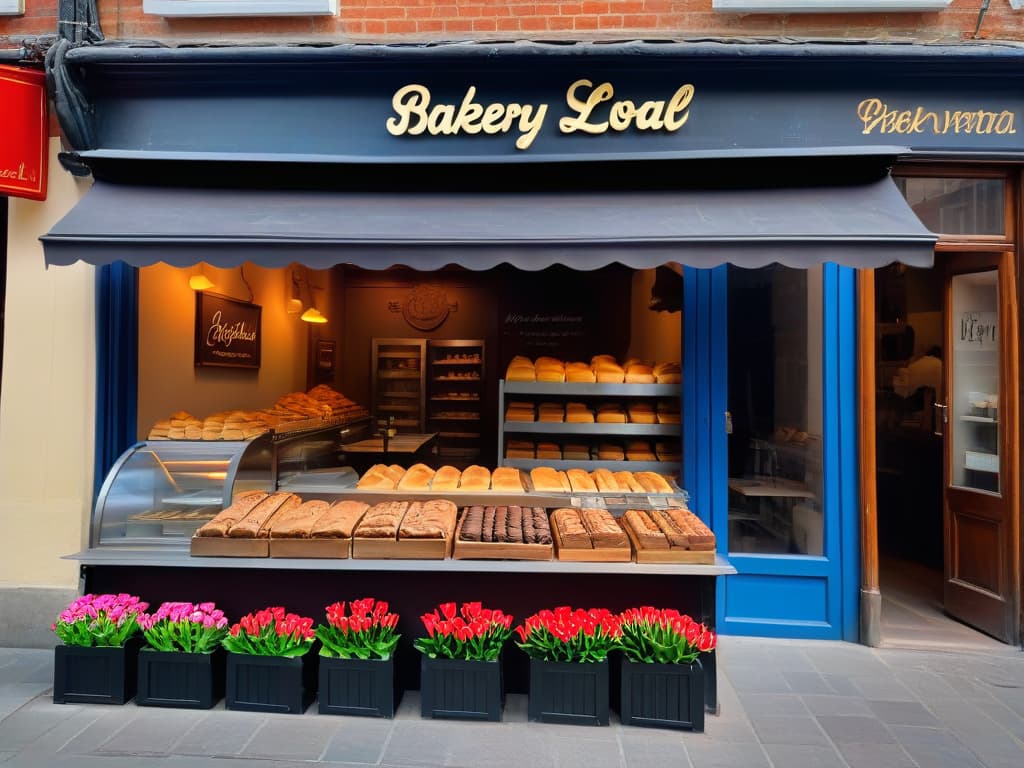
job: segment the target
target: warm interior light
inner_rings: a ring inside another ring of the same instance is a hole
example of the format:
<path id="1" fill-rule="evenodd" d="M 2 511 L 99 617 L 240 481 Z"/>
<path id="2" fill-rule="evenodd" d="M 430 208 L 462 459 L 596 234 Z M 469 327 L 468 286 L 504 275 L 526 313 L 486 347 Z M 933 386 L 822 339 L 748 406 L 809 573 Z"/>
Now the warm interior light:
<path id="1" fill-rule="evenodd" d="M 328 322 L 327 318 L 315 307 L 311 307 L 301 314 L 301 320 L 312 323 L 324 323 Z"/>
<path id="2" fill-rule="evenodd" d="M 197 274 L 191 276 L 189 279 L 189 287 L 195 291 L 203 291 L 208 290 L 214 287 L 214 284 L 203 274 Z"/>
<path id="3" fill-rule="evenodd" d="M 286 310 L 287 314 L 292 315 L 300 314 L 303 310 L 303 305 L 301 300 L 297 298 L 292 298 L 287 300 L 286 305 Z"/>

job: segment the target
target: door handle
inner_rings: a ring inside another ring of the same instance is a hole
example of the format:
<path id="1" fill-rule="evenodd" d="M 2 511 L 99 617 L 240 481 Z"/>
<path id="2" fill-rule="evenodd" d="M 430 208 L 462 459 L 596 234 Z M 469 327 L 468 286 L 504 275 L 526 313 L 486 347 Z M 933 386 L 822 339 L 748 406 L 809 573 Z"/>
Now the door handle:
<path id="1" fill-rule="evenodd" d="M 934 436 L 944 437 L 945 430 L 945 426 L 948 422 L 948 409 L 946 404 L 934 402 L 933 407 L 935 410 L 935 425 L 933 431 Z"/>

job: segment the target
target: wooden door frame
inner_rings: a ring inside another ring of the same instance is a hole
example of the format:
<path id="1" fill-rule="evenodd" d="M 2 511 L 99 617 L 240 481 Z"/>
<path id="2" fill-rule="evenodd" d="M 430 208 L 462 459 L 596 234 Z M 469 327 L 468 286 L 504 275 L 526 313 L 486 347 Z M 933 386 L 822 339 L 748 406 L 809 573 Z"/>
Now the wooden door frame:
<path id="1" fill-rule="evenodd" d="M 857 301 L 859 433 L 860 544 L 861 548 L 860 620 L 859 635 L 861 644 L 876 647 L 881 643 L 881 597 L 879 573 L 877 499 L 877 474 L 875 330 L 875 269 L 858 270 Z M 1012 252 L 1017 308 L 1024 307 L 1021 248 L 1016 244 L 1024 243 L 1024 215 L 1017 215 L 1024 175 L 1019 169 L 994 166 L 972 167 L 938 164 L 904 165 L 894 170 L 894 175 L 969 178 L 1002 178 L 1006 179 L 1004 209 L 1007 236 L 1000 238 L 986 237 L 965 239 L 941 236 L 935 252 Z M 1017 621 L 1016 644 L 1024 640 L 1024 568 L 1021 561 L 1024 550 L 1024 520 L 1018 494 L 1014 554 L 1012 566 L 1016 582 Z M 1024 489 L 1024 430 L 1014 425 L 1017 430 L 1016 486 L 1021 494 Z M 1024 352 L 1018 343 L 1017 371 L 1024 371 Z"/>

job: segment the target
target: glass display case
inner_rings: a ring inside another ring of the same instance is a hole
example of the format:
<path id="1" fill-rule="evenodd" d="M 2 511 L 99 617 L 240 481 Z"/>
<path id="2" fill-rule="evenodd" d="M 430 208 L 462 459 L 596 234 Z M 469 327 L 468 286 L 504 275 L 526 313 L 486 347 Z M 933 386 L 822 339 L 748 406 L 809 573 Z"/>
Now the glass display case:
<path id="1" fill-rule="evenodd" d="M 410 433 L 423 433 L 425 429 L 425 376 L 426 340 L 406 338 L 373 338 L 372 343 L 372 411 L 376 429 L 391 428 L 397 432 Z"/>
<path id="2" fill-rule="evenodd" d="M 323 481 L 323 469 L 337 467 L 341 441 L 365 435 L 370 421 L 364 418 L 357 421 L 292 432 L 270 432 L 251 440 L 234 441 L 172 440 L 143 441 L 132 446 L 117 460 L 105 479 L 96 502 L 90 534 L 90 547 L 165 547 L 186 549 L 194 531 L 228 505 L 235 494 L 250 490 L 294 490 L 313 475 Z M 355 474 L 339 470 L 336 474 L 345 482 Z"/>

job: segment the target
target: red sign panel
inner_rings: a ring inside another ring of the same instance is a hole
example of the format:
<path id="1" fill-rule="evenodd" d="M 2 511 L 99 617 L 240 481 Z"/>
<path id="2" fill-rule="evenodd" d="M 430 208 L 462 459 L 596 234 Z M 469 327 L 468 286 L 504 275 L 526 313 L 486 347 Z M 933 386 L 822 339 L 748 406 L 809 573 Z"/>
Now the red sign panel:
<path id="1" fill-rule="evenodd" d="M 47 99 L 44 73 L 34 70 L 0 65 L 0 193 L 43 201 L 46 196 L 48 141 Z"/>

